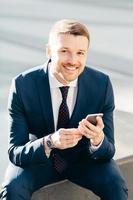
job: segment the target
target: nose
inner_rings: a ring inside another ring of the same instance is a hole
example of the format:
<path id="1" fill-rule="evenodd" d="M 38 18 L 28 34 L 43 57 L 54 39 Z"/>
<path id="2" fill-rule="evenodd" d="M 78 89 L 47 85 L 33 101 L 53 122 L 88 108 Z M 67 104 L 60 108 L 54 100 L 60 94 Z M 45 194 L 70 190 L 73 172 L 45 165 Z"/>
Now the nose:
<path id="1" fill-rule="evenodd" d="M 69 64 L 74 65 L 76 64 L 77 60 L 77 59 L 76 55 L 72 54 L 70 54 L 68 58 L 68 60 Z"/>

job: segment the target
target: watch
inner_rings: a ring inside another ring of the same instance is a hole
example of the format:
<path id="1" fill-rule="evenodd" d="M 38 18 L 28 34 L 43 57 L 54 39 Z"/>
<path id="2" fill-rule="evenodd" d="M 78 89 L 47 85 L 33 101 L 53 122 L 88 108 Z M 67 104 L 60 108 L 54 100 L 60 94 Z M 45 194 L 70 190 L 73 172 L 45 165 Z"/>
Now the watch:
<path id="1" fill-rule="evenodd" d="M 47 145 L 50 150 L 51 150 L 55 147 L 54 146 L 51 136 L 53 135 L 51 134 L 49 135 L 48 136 L 46 142 Z"/>

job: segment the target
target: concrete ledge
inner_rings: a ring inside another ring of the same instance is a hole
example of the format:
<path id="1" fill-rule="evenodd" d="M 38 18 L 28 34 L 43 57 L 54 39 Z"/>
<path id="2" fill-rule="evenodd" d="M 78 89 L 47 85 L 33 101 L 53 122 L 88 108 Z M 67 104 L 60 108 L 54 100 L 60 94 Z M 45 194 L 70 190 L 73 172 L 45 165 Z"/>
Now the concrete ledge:
<path id="1" fill-rule="evenodd" d="M 95 196 L 92 192 L 78 186 L 79 185 L 74 184 L 71 182 L 67 180 L 66 180 L 55 183 L 48 186 L 42 188 L 33 194 L 32 200 L 65 200 L 99 200 L 99 198 Z"/>
<path id="2" fill-rule="evenodd" d="M 132 156 L 126 157 L 122 159 L 117 160 L 117 162 L 125 178 L 129 192 L 129 196 L 128 200 L 133 200 L 133 154 Z"/>
<path id="3" fill-rule="evenodd" d="M 80 187 L 75 184 L 74 184 L 67 180 L 63 180 L 65 181 L 58 182 L 42 188 L 34 193 L 32 197 L 32 200 L 63 200 L 99 200 L 99 198 L 95 196 L 92 192 Z M 117 160 L 117 162 L 126 180 L 129 191 L 129 199 L 127 200 L 132 200 L 133 198 L 133 156 L 130 156 L 125 158 Z"/>

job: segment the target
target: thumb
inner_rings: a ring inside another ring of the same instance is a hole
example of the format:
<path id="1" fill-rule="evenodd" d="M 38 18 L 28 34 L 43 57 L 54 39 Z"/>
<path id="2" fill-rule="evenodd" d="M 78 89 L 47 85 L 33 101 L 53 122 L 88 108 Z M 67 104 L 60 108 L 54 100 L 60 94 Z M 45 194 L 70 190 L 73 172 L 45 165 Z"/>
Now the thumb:
<path id="1" fill-rule="evenodd" d="M 104 124 L 102 118 L 103 117 L 97 116 L 96 119 L 97 122 L 96 126 L 97 126 L 102 129 L 104 128 Z"/>

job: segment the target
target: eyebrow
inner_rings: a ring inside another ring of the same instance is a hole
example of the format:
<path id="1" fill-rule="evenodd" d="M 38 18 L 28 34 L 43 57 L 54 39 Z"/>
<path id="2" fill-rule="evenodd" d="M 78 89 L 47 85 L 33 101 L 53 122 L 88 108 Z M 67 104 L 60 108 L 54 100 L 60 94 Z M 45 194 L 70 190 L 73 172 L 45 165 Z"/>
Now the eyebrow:
<path id="1" fill-rule="evenodd" d="M 61 49 L 65 49 L 69 50 L 69 48 L 67 47 L 61 47 Z M 86 50 L 80 49 L 78 51 L 86 52 Z"/>
<path id="2" fill-rule="evenodd" d="M 80 49 L 79 50 L 79 51 L 86 52 L 86 50 Z"/>

